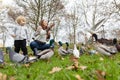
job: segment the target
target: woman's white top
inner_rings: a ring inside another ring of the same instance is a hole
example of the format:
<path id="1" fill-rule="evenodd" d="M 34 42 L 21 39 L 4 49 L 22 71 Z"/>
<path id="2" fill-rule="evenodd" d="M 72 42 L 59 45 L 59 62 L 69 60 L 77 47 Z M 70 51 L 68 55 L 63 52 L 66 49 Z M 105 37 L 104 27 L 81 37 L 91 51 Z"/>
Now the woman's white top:
<path id="1" fill-rule="evenodd" d="M 35 32 L 34 34 L 35 38 L 35 40 L 38 40 L 43 42 L 47 42 L 46 39 L 47 35 L 45 34 L 47 34 L 46 30 L 44 30 L 41 28 L 40 30 Z"/>

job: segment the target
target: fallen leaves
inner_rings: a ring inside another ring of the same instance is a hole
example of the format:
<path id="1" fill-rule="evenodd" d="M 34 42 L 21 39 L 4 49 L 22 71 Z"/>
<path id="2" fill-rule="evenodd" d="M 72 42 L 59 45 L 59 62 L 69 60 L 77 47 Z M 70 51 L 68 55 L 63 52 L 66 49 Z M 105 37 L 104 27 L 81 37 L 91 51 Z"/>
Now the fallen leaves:
<path id="1" fill-rule="evenodd" d="M 71 66 L 69 66 L 65 69 L 72 70 L 78 70 L 79 69 L 83 70 L 87 69 L 87 66 L 79 66 L 79 63 L 78 58 L 73 57 L 75 56 L 71 56 L 70 59 L 73 63 L 73 65 Z"/>
<path id="2" fill-rule="evenodd" d="M 78 58 L 74 57 L 75 56 L 70 56 L 70 60 L 73 62 L 78 62 Z"/>
<path id="3" fill-rule="evenodd" d="M 73 65 L 72 66 L 67 68 L 68 69 L 73 69 L 77 70 L 79 66 L 77 65 L 79 65 L 78 58 L 77 58 L 73 56 L 71 56 L 70 59 L 73 63 Z"/>
<path id="4" fill-rule="evenodd" d="M 83 79 L 82 79 L 80 75 L 76 74 L 78 75 L 75 75 L 76 79 L 79 80 L 85 80 Z"/>
<path id="5" fill-rule="evenodd" d="M 0 73 L 0 80 L 15 80 L 15 77 L 13 76 L 9 77 L 11 76 L 8 77 L 6 74 Z"/>
<path id="6" fill-rule="evenodd" d="M 77 69 L 83 70 L 83 71 L 87 69 L 87 66 L 78 66 L 76 69 L 76 66 L 72 65 L 73 66 L 69 66 L 65 69 L 70 70 L 79 70 Z"/>
<path id="7" fill-rule="evenodd" d="M 74 66 L 69 66 L 65 69 L 71 70 L 74 69 Z"/>
<path id="8" fill-rule="evenodd" d="M 100 59 L 100 61 L 103 61 L 104 60 L 101 56 Z"/>
<path id="9" fill-rule="evenodd" d="M 96 70 L 97 79 L 100 80 L 105 80 L 106 72 L 100 70 Z"/>
<path id="10" fill-rule="evenodd" d="M 50 74 L 54 74 L 52 73 L 58 72 L 62 70 L 62 68 L 58 67 L 54 67 L 49 73 Z"/>
<path id="11" fill-rule="evenodd" d="M 80 69 L 84 71 L 86 68 L 87 70 L 87 66 L 80 66 Z"/>
<path id="12" fill-rule="evenodd" d="M 7 75 L 5 74 L 0 73 L 0 80 L 7 80 Z"/>
<path id="13" fill-rule="evenodd" d="M 30 64 L 25 64 L 23 65 L 27 68 L 30 67 Z"/>
<path id="14" fill-rule="evenodd" d="M 12 76 L 12 78 L 11 76 L 9 80 L 15 80 L 15 77 Z"/>

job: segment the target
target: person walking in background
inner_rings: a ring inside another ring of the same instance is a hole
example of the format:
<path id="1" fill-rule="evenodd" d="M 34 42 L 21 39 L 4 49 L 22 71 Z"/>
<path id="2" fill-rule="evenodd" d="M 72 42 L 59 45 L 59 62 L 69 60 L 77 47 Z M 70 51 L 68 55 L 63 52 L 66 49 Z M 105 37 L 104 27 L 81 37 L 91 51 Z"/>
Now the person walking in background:
<path id="1" fill-rule="evenodd" d="M 14 41 L 14 45 L 15 49 L 14 47 L 15 52 L 19 53 L 20 49 L 21 49 L 24 55 L 27 55 L 28 53 L 26 45 L 26 40 L 28 40 L 28 31 L 26 25 L 25 27 L 26 21 L 26 20 L 24 16 L 18 16 L 16 19 L 17 24 L 15 28 L 14 29 L 12 36 L 12 38 L 13 36 L 15 40 Z"/>
<path id="2" fill-rule="evenodd" d="M 33 51 L 34 55 L 37 55 L 38 54 L 38 50 L 41 50 L 42 51 L 46 49 L 49 49 L 51 44 L 50 43 L 46 43 L 50 40 L 51 35 L 51 31 L 50 33 L 51 28 L 55 25 L 54 24 L 50 24 L 49 28 L 48 25 L 48 24 L 45 20 L 41 20 L 39 23 L 39 25 L 41 26 L 37 27 L 35 34 L 34 32 L 34 38 L 33 39 L 35 40 L 30 43 L 30 46 Z M 53 40 L 53 39 L 52 38 L 52 40 Z"/>

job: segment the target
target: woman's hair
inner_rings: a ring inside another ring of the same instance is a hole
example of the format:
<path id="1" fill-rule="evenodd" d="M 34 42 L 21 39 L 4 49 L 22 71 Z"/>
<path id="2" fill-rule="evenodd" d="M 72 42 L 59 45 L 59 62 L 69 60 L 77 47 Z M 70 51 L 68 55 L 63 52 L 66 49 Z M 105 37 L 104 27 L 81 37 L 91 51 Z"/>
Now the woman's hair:
<path id="1" fill-rule="evenodd" d="M 24 16 L 18 16 L 16 19 L 16 21 L 19 25 L 21 22 L 21 21 L 25 23 L 26 23 L 26 20 Z"/>
<path id="2" fill-rule="evenodd" d="M 39 23 L 39 25 L 43 26 L 47 26 L 47 22 L 45 20 L 41 20 Z"/>

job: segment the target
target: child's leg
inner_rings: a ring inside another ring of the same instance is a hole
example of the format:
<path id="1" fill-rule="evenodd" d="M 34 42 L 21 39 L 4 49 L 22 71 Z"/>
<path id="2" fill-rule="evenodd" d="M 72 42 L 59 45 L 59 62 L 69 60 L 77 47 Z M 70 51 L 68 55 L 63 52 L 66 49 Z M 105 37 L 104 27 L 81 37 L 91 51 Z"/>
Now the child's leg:
<path id="1" fill-rule="evenodd" d="M 20 40 L 15 40 L 14 43 L 15 49 L 14 47 L 15 52 L 19 53 L 20 49 Z"/>
<path id="2" fill-rule="evenodd" d="M 26 46 L 26 39 L 22 40 L 21 44 L 21 48 L 23 52 L 24 55 L 27 55 L 28 53 Z"/>

